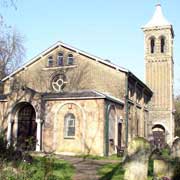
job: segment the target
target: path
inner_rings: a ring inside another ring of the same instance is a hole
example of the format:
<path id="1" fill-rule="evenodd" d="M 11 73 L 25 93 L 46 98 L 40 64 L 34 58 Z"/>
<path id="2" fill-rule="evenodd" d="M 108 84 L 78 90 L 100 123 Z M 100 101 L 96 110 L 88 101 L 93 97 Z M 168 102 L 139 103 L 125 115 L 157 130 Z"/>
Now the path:
<path id="1" fill-rule="evenodd" d="M 120 161 L 114 160 L 98 160 L 86 159 L 70 156 L 66 156 L 58 155 L 57 157 L 61 159 L 63 159 L 67 161 L 74 166 L 76 171 L 74 176 L 73 179 L 74 180 L 98 180 L 100 178 L 97 174 L 97 169 L 98 169 L 102 166 L 109 163 L 115 163 Z"/>

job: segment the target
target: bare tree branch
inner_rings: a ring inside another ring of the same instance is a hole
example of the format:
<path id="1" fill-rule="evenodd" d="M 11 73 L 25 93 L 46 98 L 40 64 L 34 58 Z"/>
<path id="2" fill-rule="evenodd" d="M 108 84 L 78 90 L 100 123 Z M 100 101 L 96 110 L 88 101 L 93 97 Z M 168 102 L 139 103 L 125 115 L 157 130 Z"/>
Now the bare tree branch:
<path id="1" fill-rule="evenodd" d="M 8 74 L 15 70 L 20 64 L 24 56 L 25 50 L 23 44 L 23 37 L 15 30 L 10 26 L 7 26 L 4 22 L 2 17 L 1 16 L 0 23 L 0 79 L 1 79 Z"/>
<path id="2" fill-rule="evenodd" d="M 17 5 L 16 7 L 17 0 L 0 0 L 1 7 L 2 6 L 6 7 L 10 7 L 10 6 L 14 8 L 16 11 L 17 9 Z"/>

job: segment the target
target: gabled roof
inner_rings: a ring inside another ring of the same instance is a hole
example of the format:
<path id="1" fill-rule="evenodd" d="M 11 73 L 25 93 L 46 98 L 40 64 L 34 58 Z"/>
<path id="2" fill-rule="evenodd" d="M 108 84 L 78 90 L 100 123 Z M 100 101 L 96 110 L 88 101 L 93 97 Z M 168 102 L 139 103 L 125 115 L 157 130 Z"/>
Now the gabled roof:
<path id="1" fill-rule="evenodd" d="M 1 80 L 4 81 L 13 76 L 17 73 L 25 69 L 29 66 L 35 62 L 39 60 L 44 56 L 46 55 L 53 50 L 60 46 L 75 52 L 80 54 L 81 55 L 88 57 L 91 59 L 101 63 L 110 67 L 118 70 L 124 72 L 130 72 L 126 69 L 116 65 L 101 58 L 88 53 L 84 51 L 78 49 L 62 42 L 60 41 L 57 42 L 53 45 L 38 55 L 36 56 L 28 62 L 24 64 L 24 65 L 13 72 Z"/>
<path id="2" fill-rule="evenodd" d="M 162 10 L 161 6 L 162 5 L 158 4 L 156 5 L 156 9 L 154 14 L 152 18 L 143 28 L 149 28 L 159 26 L 171 26 L 171 23 L 169 22 L 168 21 L 164 16 Z"/>

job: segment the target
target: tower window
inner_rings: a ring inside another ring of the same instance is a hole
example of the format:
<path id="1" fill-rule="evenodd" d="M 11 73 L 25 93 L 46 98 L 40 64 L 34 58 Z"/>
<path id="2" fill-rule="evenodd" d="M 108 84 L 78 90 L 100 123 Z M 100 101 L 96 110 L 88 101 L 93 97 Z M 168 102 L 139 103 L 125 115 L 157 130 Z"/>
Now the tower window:
<path id="1" fill-rule="evenodd" d="M 150 52 L 153 54 L 155 51 L 155 39 L 153 37 L 150 41 Z"/>
<path id="2" fill-rule="evenodd" d="M 63 54 L 61 53 L 59 53 L 57 57 L 57 66 L 63 66 Z"/>
<path id="3" fill-rule="evenodd" d="M 165 51 L 165 38 L 163 36 L 161 39 L 161 53 L 164 53 Z"/>
<path id="4" fill-rule="evenodd" d="M 48 64 L 47 62 L 48 67 L 52 67 L 53 65 L 53 56 L 49 56 L 48 59 Z"/>
<path id="5" fill-rule="evenodd" d="M 74 59 L 72 54 L 69 54 L 67 60 L 67 64 L 69 65 L 73 65 L 74 63 Z"/>

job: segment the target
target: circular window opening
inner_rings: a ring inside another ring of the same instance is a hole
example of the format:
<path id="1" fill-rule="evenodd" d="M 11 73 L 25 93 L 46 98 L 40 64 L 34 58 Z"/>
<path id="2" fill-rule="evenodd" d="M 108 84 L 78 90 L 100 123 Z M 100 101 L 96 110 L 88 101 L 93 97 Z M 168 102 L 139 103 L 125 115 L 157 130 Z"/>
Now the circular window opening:
<path id="1" fill-rule="evenodd" d="M 59 75 L 55 75 L 52 79 L 51 85 L 53 90 L 56 92 L 62 92 L 63 88 L 64 88 L 66 83 L 67 83 L 66 80 L 66 78 L 64 74 L 57 74 Z"/>

